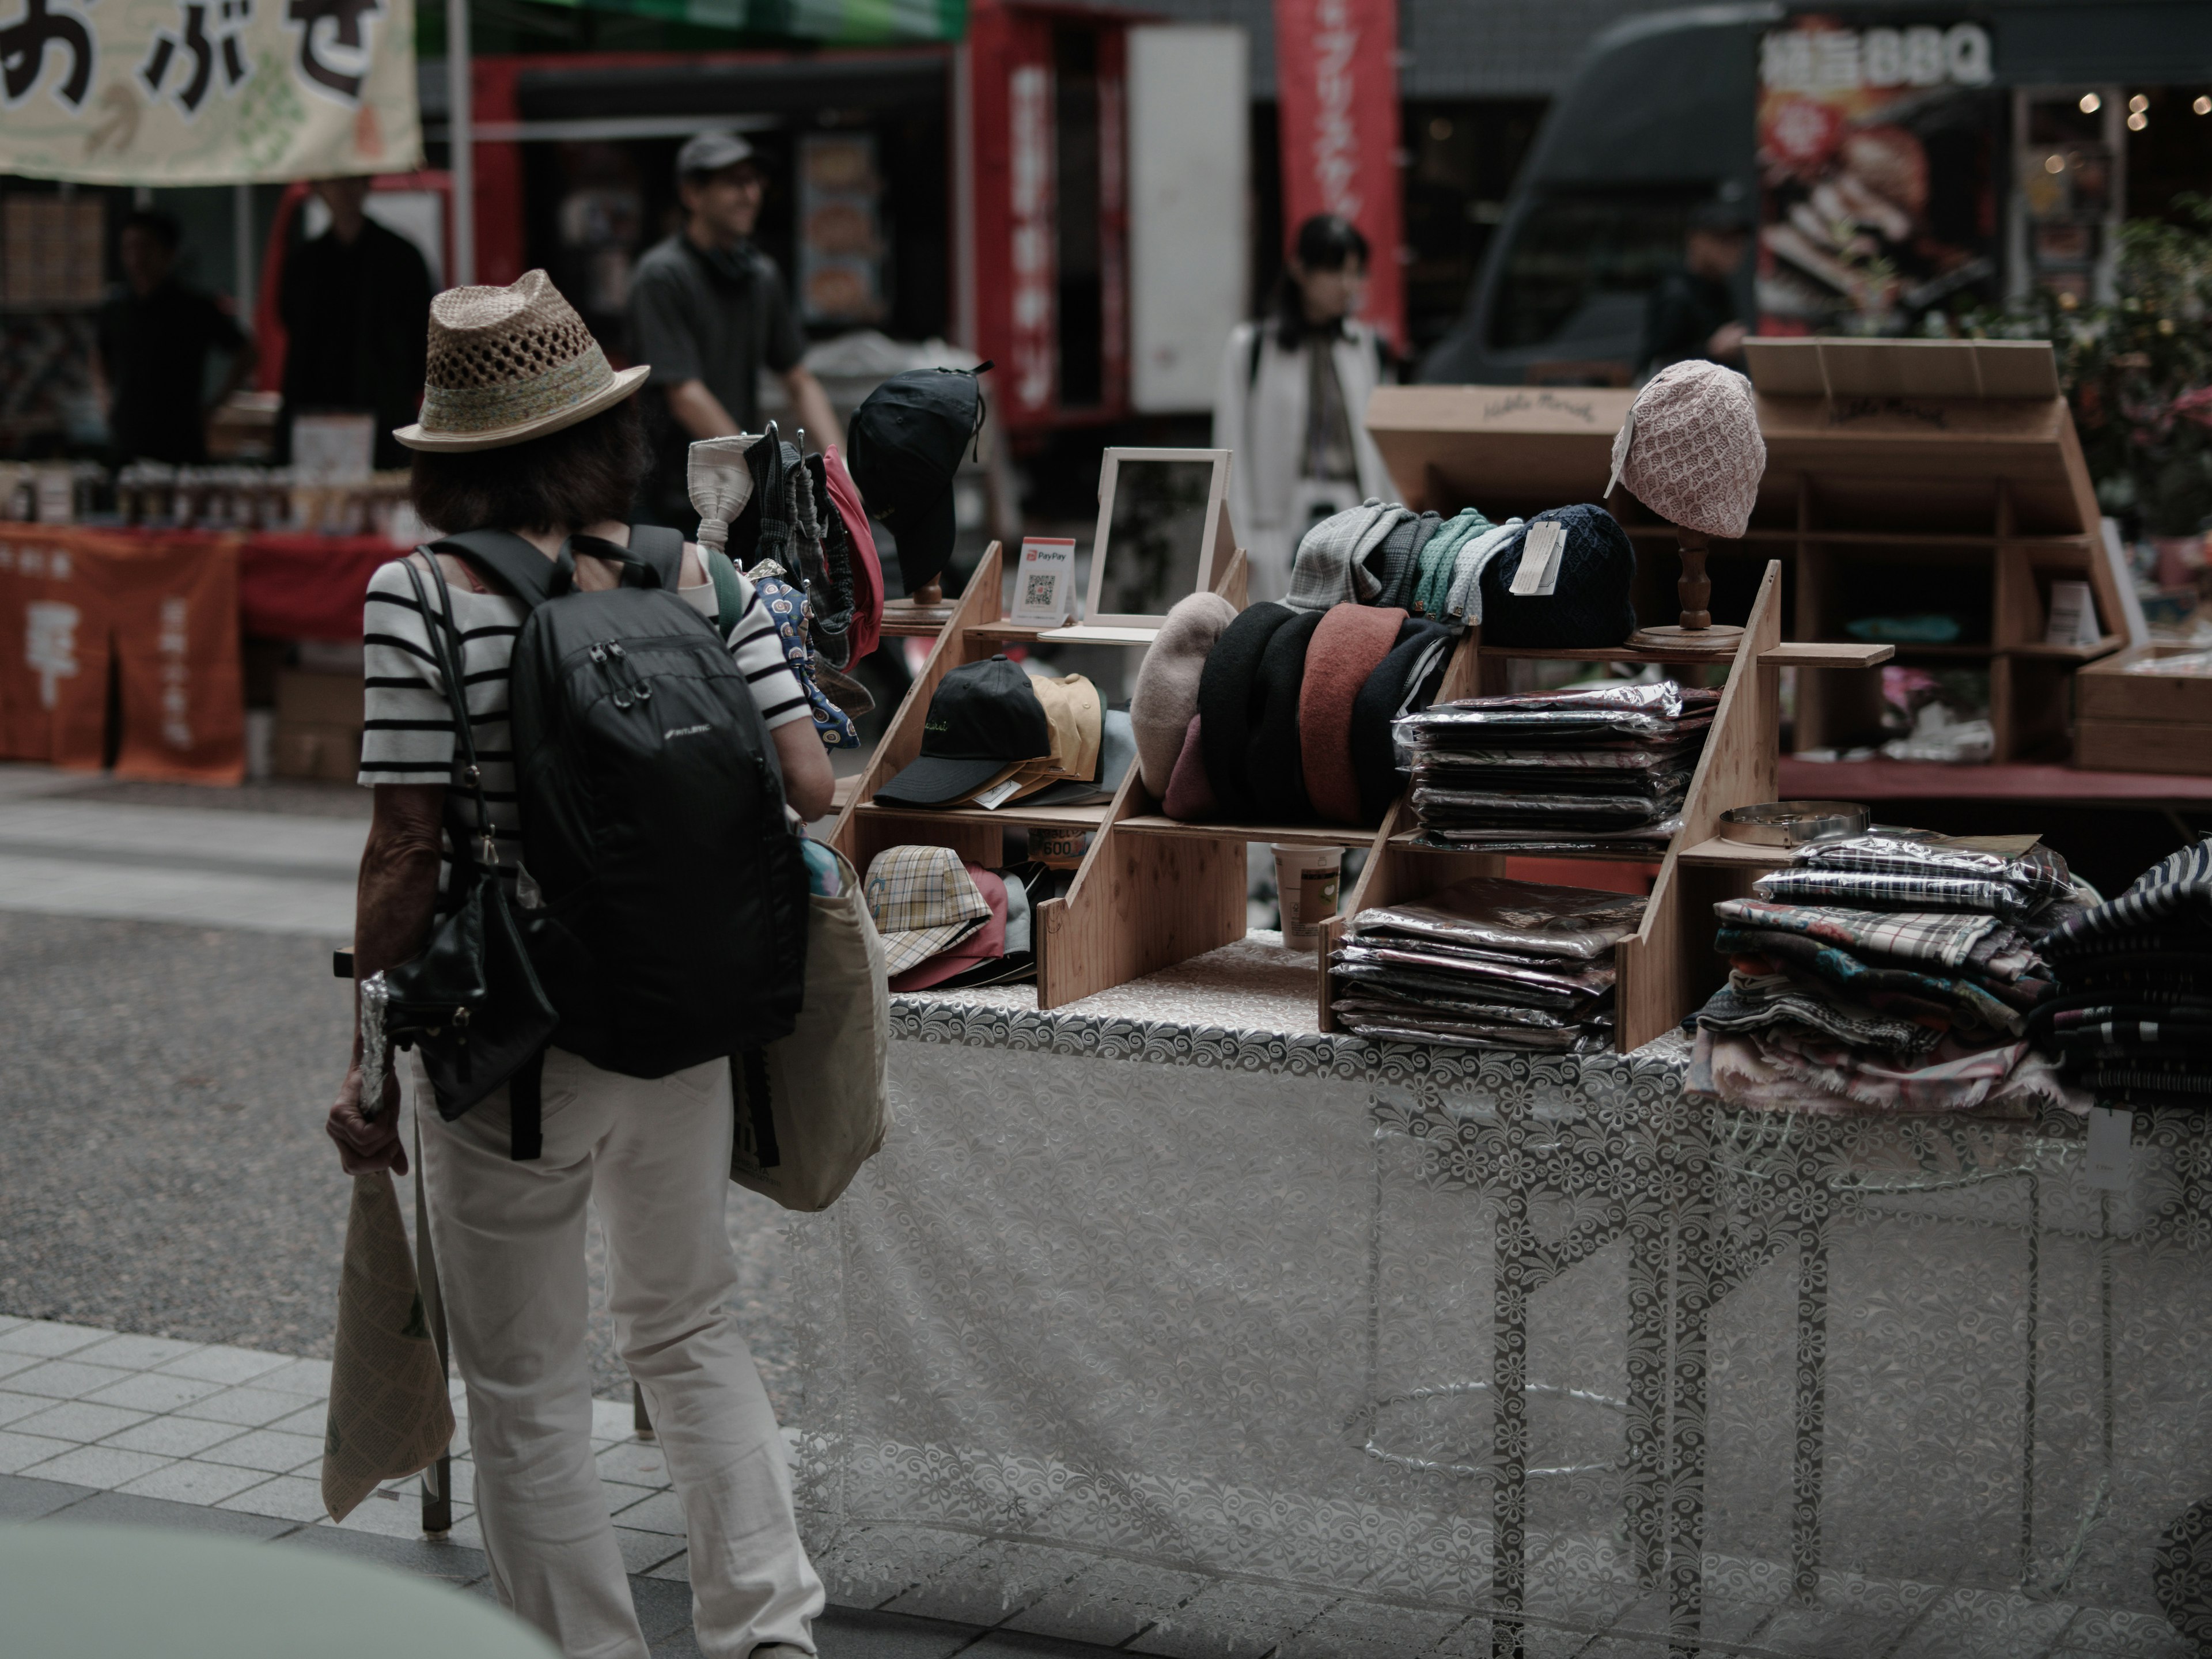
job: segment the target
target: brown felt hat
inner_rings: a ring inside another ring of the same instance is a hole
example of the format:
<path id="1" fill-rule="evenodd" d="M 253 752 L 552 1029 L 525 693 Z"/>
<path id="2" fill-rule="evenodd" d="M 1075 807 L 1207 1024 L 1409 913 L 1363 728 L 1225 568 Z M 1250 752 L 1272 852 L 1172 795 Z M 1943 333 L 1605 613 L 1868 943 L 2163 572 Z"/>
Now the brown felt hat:
<path id="1" fill-rule="evenodd" d="M 1316 814 L 1325 820 L 1351 824 L 1364 822 L 1352 750 L 1352 708 L 1364 688 L 1392 650 L 1407 613 L 1403 609 L 1346 603 L 1324 612 L 1309 647 L 1298 698 L 1297 730 L 1307 795 Z"/>
<path id="2" fill-rule="evenodd" d="M 532 270 L 509 286 L 465 286 L 441 292 L 431 301 L 425 388 L 420 421 L 393 432 L 403 447 L 443 453 L 512 446 L 574 425 L 619 403 L 647 379 L 647 365 L 615 372 L 586 325 L 542 270 Z"/>

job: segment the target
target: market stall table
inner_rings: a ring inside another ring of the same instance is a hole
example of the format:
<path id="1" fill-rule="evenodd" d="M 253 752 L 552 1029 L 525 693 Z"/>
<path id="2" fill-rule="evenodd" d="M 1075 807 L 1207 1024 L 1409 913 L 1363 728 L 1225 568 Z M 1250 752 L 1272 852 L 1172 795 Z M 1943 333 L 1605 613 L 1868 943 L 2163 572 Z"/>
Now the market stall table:
<path id="1" fill-rule="evenodd" d="M 2194 1117 L 2141 1114 L 2124 1191 L 2090 1185 L 2078 1121 L 1734 1115 L 1685 1103 L 1680 1040 L 1582 1060 L 1363 1041 L 1316 1030 L 1310 957 L 1260 935 L 1044 1014 L 1026 987 L 896 999 L 892 1137 L 835 1209 L 798 1224 L 795 1297 L 809 1308 L 799 1482 L 808 1538 L 836 1601 L 957 1617 L 1021 1609 L 1015 1627 L 1166 1653 L 1552 1654 L 1595 1635 L 1757 1654 L 2181 1654 L 2152 1588 L 2160 1537 L 2212 1488 L 2212 1395 L 2195 1335 L 2212 1274 L 2212 1137 Z"/>

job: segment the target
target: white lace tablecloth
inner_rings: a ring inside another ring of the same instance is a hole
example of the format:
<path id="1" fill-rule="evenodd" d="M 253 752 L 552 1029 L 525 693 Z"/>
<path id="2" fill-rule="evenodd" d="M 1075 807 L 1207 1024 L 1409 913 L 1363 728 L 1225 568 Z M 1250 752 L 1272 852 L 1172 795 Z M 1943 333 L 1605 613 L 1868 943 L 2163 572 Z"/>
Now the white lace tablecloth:
<path id="1" fill-rule="evenodd" d="M 2212 1490 L 2212 1140 L 2197 1118 L 2142 1114 L 2128 1190 L 2091 1188 L 2076 1121 L 1735 1118 L 1681 1102 L 1680 1044 L 1582 1061 L 1173 1022 L 1124 988 L 1153 1017 L 911 999 L 895 1002 L 893 1134 L 836 1207 L 794 1226 L 804 1387 L 799 1476 L 805 1534 L 836 1601 L 968 1619 L 1170 1655 L 1572 1655 L 1662 1659 L 1671 1650 L 1780 1656 L 2184 1656 L 2154 1577 L 2194 1580 L 2197 1503 Z"/>

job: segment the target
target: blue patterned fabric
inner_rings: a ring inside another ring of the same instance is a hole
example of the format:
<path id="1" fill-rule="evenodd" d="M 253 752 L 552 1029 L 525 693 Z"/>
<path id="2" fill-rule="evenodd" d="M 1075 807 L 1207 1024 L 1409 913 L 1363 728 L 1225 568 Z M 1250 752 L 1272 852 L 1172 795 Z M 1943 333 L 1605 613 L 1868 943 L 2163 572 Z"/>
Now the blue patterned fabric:
<path id="1" fill-rule="evenodd" d="M 771 564 L 750 574 L 757 592 L 775 628 L 786 659 L 806 695 L 816 731 L 827 749 L 859 748 L 860 741 L 852 718 L 830 701 L 815 683 L 812 651 L 806 643 L 808 610 L 806 596 L 779 575 L 765 574 L 765 570 L 777 568 Z"/>

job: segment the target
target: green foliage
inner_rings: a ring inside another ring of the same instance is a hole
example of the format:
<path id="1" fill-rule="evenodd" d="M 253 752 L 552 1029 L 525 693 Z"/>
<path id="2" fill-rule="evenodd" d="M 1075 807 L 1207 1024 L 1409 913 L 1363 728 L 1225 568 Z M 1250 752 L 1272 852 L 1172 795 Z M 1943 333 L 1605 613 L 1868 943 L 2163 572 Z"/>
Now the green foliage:
<path id="1" fill-rule="evenodd" d="M 2010 311 L 1973 313 L 1959 319 L 1970 337 L 2050 339 L 2100 499 L 2108 512 L 2135 521 L 2142 533 L 2157 536 L 2191 535 L 2212 518 L 2212 200 L 2191 193 L 2176 198 L 2175 206 L 2192 222 L 2129 221 L 2119 233 L 2114 301 L 2087 306 L 2044 290 Z"/>

